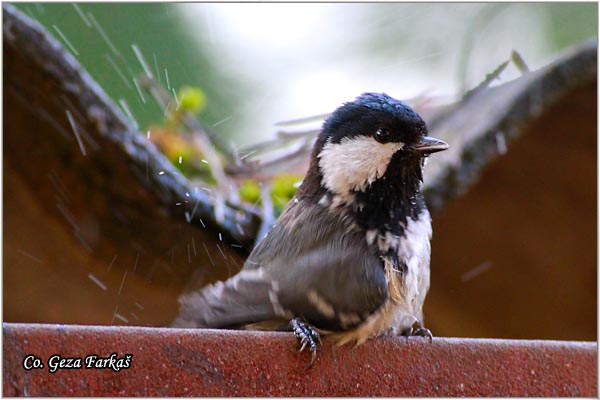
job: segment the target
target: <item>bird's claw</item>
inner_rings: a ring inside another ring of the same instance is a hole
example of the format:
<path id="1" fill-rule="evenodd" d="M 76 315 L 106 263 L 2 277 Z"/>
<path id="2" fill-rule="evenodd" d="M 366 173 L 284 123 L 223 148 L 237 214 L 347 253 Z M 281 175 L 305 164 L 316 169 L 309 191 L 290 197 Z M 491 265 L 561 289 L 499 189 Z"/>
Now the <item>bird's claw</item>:
<path id="1" fill-rule="evenodd" d="M 433 339 L 433 335 L 431 331 L 427 328 L 420 326 L 422 327 L 419 327 L 413 331 L 411 336 L 417 336 L 426 337 L 428 338 L 430 343 L 432 343 Z"/>
<path id="2" fill-rule="evenodd" d="M 290 328 L 295 335 L 298 339 L 300 343 L 300 348 L 299 352 L 302 352 L 308 346 L 311 353 L 311 361 L 308 368 L 312 367 L 316 359 L 316 355 L 318 344 L 321 344 L 321 339 L 319 333 L 311 326 L 300 318 L 295 318 L 290 321 Z"/>
<path id="3" fill-rule="evenodd" d="M 412 326 L 406 330 L 403 334 L 403 336 L 408 336 L 406 337 L 415 336 L 426 337 L 428 338 L 430 343 L 432 343 L 433 339 L 433 335 L 431 331 L 427 328 L 423 327 L 425 326 L 418 325 L 418 326 L 415 330 L 415 326 Z"/>

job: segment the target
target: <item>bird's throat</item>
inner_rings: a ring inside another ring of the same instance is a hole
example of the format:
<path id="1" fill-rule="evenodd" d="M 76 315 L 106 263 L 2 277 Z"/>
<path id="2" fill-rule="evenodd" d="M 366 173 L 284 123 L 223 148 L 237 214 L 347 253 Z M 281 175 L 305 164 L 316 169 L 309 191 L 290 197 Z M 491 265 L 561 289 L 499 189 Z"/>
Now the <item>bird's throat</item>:
<path id="1" fill-rule="evenodd" d="M 385 173 L 381 178 L 365 186 L 364 191 L 349 191 L 345 193 L 334 193 L 328 190 L 322 183 L 323 177 L 316 162 L 313 162 L 298 192 L 299 197 L 328 208 L 332 212 L 351 216 L 355 223 L 362 229 L 369 230 L 376 229 L 381 232 L 388 232 L 400 235 L 410 218 L 416 220 L 426 206 L 421 191 L 423 158 L 401 153 L 393 156 Z"/>
<path id="2" fill-rule="evenodd" d="M 376 229 L 382 232 L 389 232 L 400 235 L 407 223 L 409 218 L 414 220 L 418 218 L 425 206 L 424 200 L 420 190 L 422 179 L 422 158 L 413 158 L 399 157 L 390 163 L 388 170 L 384 176 L 370 185 L 362 192 L 353 193 L 352 213 L 360 227 L 367 230 Z"/>

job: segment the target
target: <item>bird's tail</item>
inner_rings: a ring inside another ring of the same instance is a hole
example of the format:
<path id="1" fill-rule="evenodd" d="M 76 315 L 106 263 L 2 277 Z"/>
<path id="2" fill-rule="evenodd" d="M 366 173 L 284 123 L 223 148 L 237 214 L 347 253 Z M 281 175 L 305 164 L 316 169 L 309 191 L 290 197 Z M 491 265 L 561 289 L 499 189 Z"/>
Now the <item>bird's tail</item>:
<path id="1" fill-rule="evenodd" d="M 172 324 L 172 327 L 189 328 L 219 328 L 232 327 L 254 322 L 272 319 L 275 315 L 268 296 L 269 284 L 265 281 L 254 279 L 248 279 L 247 274 L 241 273 L 225 282 L 219 282 L 205 287 L 199 291 L 184 294 L 179 297 L 180 309 L 179 315 Z"/>

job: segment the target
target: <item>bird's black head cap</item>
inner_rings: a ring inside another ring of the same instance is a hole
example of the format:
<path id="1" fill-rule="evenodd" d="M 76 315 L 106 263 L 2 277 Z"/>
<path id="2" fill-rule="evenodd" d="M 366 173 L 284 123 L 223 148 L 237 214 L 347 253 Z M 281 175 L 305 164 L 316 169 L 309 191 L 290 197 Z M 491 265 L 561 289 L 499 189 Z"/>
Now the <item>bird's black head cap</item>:
<path id="1" fill-rule="evenodd" d="M 410 163 L 397 161 L 408 168 L 403 169 L 413 170 L 420 178 L 420 171 L 423 154 L 412 150 L 425 136 L 427 132 L 426 124 L 419 115 L 406 104 L 383 93 L 363 93 L 353 101 L 348 102 L 337 108 L 325 122 L 314 146 L 309 170 L 300 191 L 301 194 L 320 196 L 323 191 L 323 175 L 319 165 L 321 159 L 322 151 L 327 143 L 334 145 L 346 140 L 350 140 L 361 137 L 371 137 L 381 143 L 402 143 L 401 150 L 396 158 L 410 158 Z M 381 133 L 385 133 L 385 138 L 381 138 Z M 341 169 L 347 165 L 339 165 Z"/>
<path id="2" fill-rule="evenodd" d="M 390 141 L 409 143 L 417 142 L 427 133 L 425 124 L 421 117 L 410 107 L 404 103 L 384 93 L 364 93 L 353 101 L 344 104 L 334 111 L 332 115 L 324 122 L 320 139 L 323 143 L 328 140 L 334 143 L 338 143 L 345 137 L 349 138 L 359 135 L 373 135 L 379 129 L 387 129 L 391 134 Z"/>

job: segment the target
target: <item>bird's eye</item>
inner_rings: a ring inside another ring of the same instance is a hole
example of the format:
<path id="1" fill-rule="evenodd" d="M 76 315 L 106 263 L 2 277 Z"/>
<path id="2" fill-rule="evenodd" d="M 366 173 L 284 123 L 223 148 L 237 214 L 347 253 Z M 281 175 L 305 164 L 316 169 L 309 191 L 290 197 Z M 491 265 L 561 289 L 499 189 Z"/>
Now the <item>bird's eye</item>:
<path id="1" fill-rule="evenodd" d="M 389 142 L 391 138 L 391 134 L 389 130 L 384 128 L 383 128 L 376 130 L 375 136 L 376 140 L 381 143 L 385 143 Z"/>

